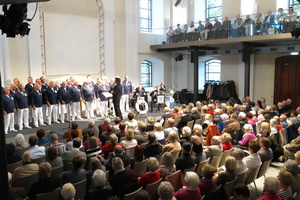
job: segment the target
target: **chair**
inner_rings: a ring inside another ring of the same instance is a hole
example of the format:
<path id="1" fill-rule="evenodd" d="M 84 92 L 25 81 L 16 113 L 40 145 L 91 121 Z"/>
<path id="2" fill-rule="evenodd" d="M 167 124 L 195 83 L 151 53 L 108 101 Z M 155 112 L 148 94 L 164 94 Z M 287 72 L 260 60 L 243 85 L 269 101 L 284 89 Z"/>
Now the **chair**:
<path id="1" fill-rule="evenodd" d="M 139 189 L 131 193 L 127 194 L 125 194 L 123 200 L 134 200 L 135 195 L 143 188 L 141 186 Z"/>
<path id="2" fill-rule="evenodd" d="M 138 177 L 139 177 L 143 174 L 146 173 L 147 169 L 147 163 L 148 159 L 146 159 L 140 162 L 135 162 L 133 167 L 133 171 L 135 172 Z"/>
<path id="3" fill-rule="evenodd" d="M 188 127 L 192 130 L 193 130 L 194 121 L 192 120 L 193 121 L 189 121 L 187 124 Z"/>
<path id="4" fill-rule="evenodd" d="M 161 179 L 153 183 L 147 185 L 146 187 L 146 191 L 149 193 L 151 200 L 156 200 L 158 199 L 158 195 L 157 190 L 162 180 L 162 177 Z"/>
<path id="5" fill-rule="evenodd" d="M 27 193 L 29 192 L 31 185 L 39 180 L 39 174 L 37 171 L 37 173 L 27 176 L 21 177 L 16 179 L 15 183 L 15 187 L 23 187 Z"/>
<path id="6" fill-rule="evenodd" d="M 206 160 L 201 162 L 200 161 L 196 169 L 196 172 L 200 178 L 201 177 L 203 176 L 202 167 L 209 162 L 209 159 Z"/>
<path id="7" fill-rule="evenodd" d="M 51 174 L 50 177 L 55 178 L 55 177 L 59 177 L 63 172 L 63 168 L 64 166 L 63 165 L 61 166 L 56 167 L 51 170 Z"/>
<path id="8" fill-rule="evenodd" d="M 131 158 L 135 157 L 135 147 L 137 146 L 133 146 L 126 148 L 126 155 L 127 155 Z"/>
<path id="9" fill-rule="evenodd" d="M 163 154 L 156 157 L 159 163 L 159 165 L 163 165 L 163 155 Z"/>
<path id="10" fill-rule="evenodd" d="M 63 143 L 66 144 L 67 143 L 67 139 L 63 139 L 58 141 L 59 143 Z"/>
<path id="11" fill-rule="evenodd" d="M 36 199 L 37 200 L 59 200 L 60 198 L 61 189 L 60 187 L 55 190 L 51 192 L 39 194 L 37 194 Z"/>
<path id="12" fill-rule="evenodd" d="M 74 199 L 76 200 L 83 199 L 85 198 L 87 185 L 87 181 L 85 178 L 84 180 L 77 183 L 73 184 L 76 190 L 76 194 Z"/>
<path id="13" fill-rule="evenodd" d="M 15 151 L 15 155 L 20 156 L 18 157 L 22 158 L 24 152 L 28 150 L 30 148 L 28 147 L 26 148 L 20 149 L 16 149 Z"/>
<path id="14" fill-rule="evenodd" d="M 22 165 L 22 160 L 19 161 L 11 164 L 7 164 L 7 168 L 8 172 L 13 173 L 14 170 L 18 167 Z"/>
<path id="15" fill-rule="evenodd" d="M 181 118 L 181 116 L 175 116 L 174 119 L 174 126 L 175 128 L 178 124 Z"/>
<path id="16" fill-rule="evenodd" d="M 213 156 L 210 161 L 209 164 L 216 168 L 216 170 L 219 166 L 223 153 L 222 153 L 218 156 Z"/>
<path id="17" fill-rule="evenodd" d="M 64 171 L 69 171 L 73 169 L 73 165 L 72 162 L 64 162 Z"/>
<path id="18" fill-rule="evenodd" d="M 223 153 L 223 155 L 220 161 L 220 162 L 219 166 L 223 166 L 225 163 L 225 161 L 226 157 L 231 155 L 233 150 L 233 148 L 229 150 L 225 150 Z"/>
<path id="19" fill-rule="evenodd" d="M 243 173 L 242 173 L 237 176 L 236 184 L 244 184 L 245 183 L 245 179 L 246 177 L 247 171 Z"/>
<path id="20" fill-rule="evenodd" d="M 183 184 L 183 178 L 181 170 L 179 170 L 170 175 L 166 176 L 165 180 L 170 182 L 172 185 L 174 189 L 174 193 L 175 192 L 182 188 Z"/>
<path id="21" fill-rule="evenodd" d="M 83 146 L 78 149 L 82 152 L 85 152 L 85 146 Z"/>
<path id="22" fill-rule="evenodd" d="M 197 164 L 196 164 L 192 167 L 184 170 L 183 174 L 183 178 L 185 176 L 186 172 L 192 171 L 190 172 L 195 172 Z"/>
<path id="23" fill-rule="evenodd" d="M 272 160 L 273 159 L 266 161 L 263 162 L 259 170 L 257 177 L 257 179 L 263 176 L 265 177 L 265 175 L 267 171 L 267 170 L 269 167 Z"/>
<path id="24" fill-rule="evenodd" d="M 194 124 L 199 124 L 200 126 L 201 122 L 201 119 L 197 119 L 197 121 L 196 119 Z"/>
<path id="25" fill-rule="evenodd" d="M 230 198 L 231 195 L 235 184 L 238 177 L 235 178 L 235 179 L 229 182 L 226 182 L 224 185 L 224 189 L 228 198 Z"/>
<path id="26" fill-rule="evenodd" d="M 32 163 L 37 163 L 38 165 L 47 158 L 45 157 L 47 156 L 42 156 L 42 157 L 34 159 L 32 159 Z"/>
<path id="27" fill-rule="evenodd" d="M 260 167 L 261 166 L 257 166 L 257 167 L 251 169 L 250 172 L 246 178 L 245 183 L 245 185 L 251 184 L 252 182 L 254 183 L 257 195 L 258 195 L 258 193 L 255 181 L 257 177 Z"/>
<path id="28" fill-rule="evenodd" d="M 174 162 L 178 159 L 180 152 L 181 151 L 176 151 L 174 152 L 175 151 L 171 152 L 173 156 Z"/>

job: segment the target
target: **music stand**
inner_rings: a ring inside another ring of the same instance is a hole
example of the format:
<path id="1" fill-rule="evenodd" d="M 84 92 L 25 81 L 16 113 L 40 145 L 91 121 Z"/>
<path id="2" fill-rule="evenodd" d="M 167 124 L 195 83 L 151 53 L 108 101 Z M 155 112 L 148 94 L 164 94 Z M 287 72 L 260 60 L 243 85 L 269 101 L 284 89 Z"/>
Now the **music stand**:
<path id="1" fill-rule="evenodd" d="M 156 112 L 159 111 L 160 111 L 160 107 L 161 105 L 165 105 L 165 94 L 158 94 L 156 97 L 156 101 L 157 99 L 156 104 L 157 104 L 157 108 Z"/>

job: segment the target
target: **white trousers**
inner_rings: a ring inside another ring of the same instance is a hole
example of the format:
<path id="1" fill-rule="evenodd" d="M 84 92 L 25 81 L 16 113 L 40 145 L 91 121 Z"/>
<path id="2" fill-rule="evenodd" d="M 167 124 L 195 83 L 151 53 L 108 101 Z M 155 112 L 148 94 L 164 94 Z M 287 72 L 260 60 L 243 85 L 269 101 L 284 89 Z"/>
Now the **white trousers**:
<path id="1" fill-rule="evenodd" d="M 80 102 L 74 102 L 71 104 L 72 116 L 72 121 L 74 121 L 76 116 L 77 116 L 77 120 L 79 118 L 81 118 L 80 106 Z"/>
<path id="2" fill-rule="evenodd" d="M 43 119 L 46 123 L 47 119 L 48 109 L 48 105 L 47 104 L 43 104 L 42 107 L 43 117 Z"/>
<path id="3" fill-rule="evenodd" d="M 51 122 L 52 118 L 54 123 L 55 122 L 57 121 L 57 116 L 58 108 L 57 104 L 53 104 L 55 105 L 50 105 L 50 108 L 48 105 L 48 114 L 46 118 L 47 118 L 47 122 L 50 126 Z"/>
<path id="4" fill-rule="evenodd" d="M 37 127 L 42 124 L 44 124 L 43 116 L 42 107 L 36 107 L 35 111 L 34 109 L 32 110 L 33 118 L 34 126 Z"/>
<path id="5" fill-rule="evenodd" d="M 65 121 L 65 112 L 67 115 L 67 120 L 70 121 L 70 114 L 71 110 L 70 108 L 70 104 L 60 104 L 60 113 L 61 111 L 60 115 L 61 123 L 64 123 Z"/>
<path id="6" fill-rule="evenodd" d="M 9 132 L 8 131 L 8 130 L 13 131 L 11 130 L 15 130 L 14 127 L 14 113 L 9 113 L 5 115 L 4 116 L 4 123 L 5 133 Z"/>
<path id="7" fill-rule="evenodd" d="M 107 115 L 108 107 L 108 101 L 101 101 L 100 104 L 100 114 L 103 115 Z"/>
<path id="8" fill-rule="evenodd" d="M 29 126 L 29 109 L 27 108 L 23 108 L 25 109 L 19 109 L 21 110 L 17 112 L 17 123 L 20 131 L 21 130 L 23 129 L 23 124 L 24 122 L 24 126 L 27 127 Z"/>
<path id="9" fill-rule="evenodd" d="M 85 104 L 86 108 L 85 112 L 86 116 L 88 119 L 94 117 L 93 108 L 92 110 L 92 105 L 93 101 L 86 101 Z"/>
<path id="10" fill-rule="evenodd" d="M 129 111 L 129 94 L 123 94 L 122 97 L 120 104 L 121 110 L 121 112 L 128 111 Z"/>

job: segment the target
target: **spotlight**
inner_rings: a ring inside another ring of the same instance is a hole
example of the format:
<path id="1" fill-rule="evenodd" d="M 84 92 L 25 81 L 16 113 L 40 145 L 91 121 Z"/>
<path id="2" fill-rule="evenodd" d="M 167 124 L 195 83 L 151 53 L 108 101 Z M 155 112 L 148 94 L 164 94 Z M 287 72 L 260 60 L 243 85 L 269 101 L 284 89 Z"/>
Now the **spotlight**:
<path id="1" fill-rule="evenodd" d="M 296 40 L 300 35 L 300 28 L 298 28 L 292 31 L 291 32 L 292 38 L 293 36 Z"/>
<path id="2" fill-rule="evenodd" d="M 177 0 L 174 5 L 176 8 L 181 2 L 181 0 Z"/>
<path id="3" fill-rule="evenodd" d="M 183 59 L 183 57 L 181 53 L 179 56 L 175 57 L 175 61 L 182 61 Z"/>

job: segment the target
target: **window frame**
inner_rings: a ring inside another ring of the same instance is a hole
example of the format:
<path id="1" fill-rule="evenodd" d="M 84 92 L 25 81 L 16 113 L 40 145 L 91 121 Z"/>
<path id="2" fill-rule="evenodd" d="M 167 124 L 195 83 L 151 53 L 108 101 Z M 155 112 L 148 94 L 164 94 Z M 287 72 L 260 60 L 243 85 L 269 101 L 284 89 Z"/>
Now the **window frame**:
<path id="1" fill-rule="evenodd" d="M 141 3 L 140 6 L 140 32 L 144 32 L 147 33 L 152 32 L 152 0 L 142 0 L 144 1 L 148 1 L 148 6 L 146 9 L 145 7 L 141 7 Z M 148 14 L 147 18 L 143 17 L 141 17 L 141 12 L 142 10 L 148 12 Z M 148 26 L 146 27 L 142 27 L 142 20 L 147 22 Z"/>
<path id="2" fill-rule="evenodd" d="M 152 87 L 152 75 L 153 63 L 151 61 L 147 60 L 143 60 L 141 63 L 141 82 L 142 86 L 147 87 Z M 150 68 L 147 73 L 143 73 L 142 70 L 143 64 L 148 65 L 149 69 Z M 149 82 L 145 84 L 146 83 L 142 81 L 142 77 L 143 75 L 147 75 L 149 78 Z"/>
<path id="3" fill-rule="evenodd" d="M 221 60 L 215 59 L 211 59 L 205 62 L 205 83 L 216 82 L 221 81 L 221 62 L 222 64 Z M 220 68 L 220 71 L 218 72 L 210 72 L 208 71 L 209 67 L 209 65 L 213 64 L 217 64 L 215 63 L 219 64 Z M 213 80 L 209 79 L 209 74 L 219 74 L 220 77 L 219 80 Z"/>
<path id="4" fill-rule="evenodd" d="M 300 3 L 296 0 L 289 0 L 289 7 L 296 7 L 294 6 L 299 7 L 300 7 Z"/>
<path id="5" fill-rule="evenodd" d="M 218 6 L 214 6 L 210 7 L 209 5 L 209 1 L 211 0 L 206 0 L 206 19 L 207 17 L 210 21 L 214 19 L 215 18 L 221 18 L 222 16 L 222 0 L 218 0 L 220 1 L 220 5 Z M 213 9 L 214 9 L 216 8 L 221 8 L 221 12 L 220 15 L 212 16 L 210 16 L 210 12 L 209 11 Z"/>

